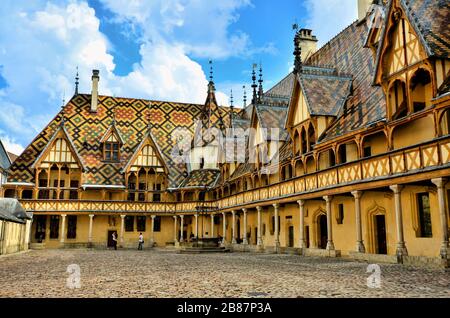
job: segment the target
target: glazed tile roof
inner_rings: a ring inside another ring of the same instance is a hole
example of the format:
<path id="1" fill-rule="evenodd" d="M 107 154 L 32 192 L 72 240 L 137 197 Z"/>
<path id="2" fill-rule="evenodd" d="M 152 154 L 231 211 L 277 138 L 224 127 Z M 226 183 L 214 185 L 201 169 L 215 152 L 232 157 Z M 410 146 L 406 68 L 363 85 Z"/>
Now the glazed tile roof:
<path id="1" fill-rule="evenodd" d="M 338 117 L 334 124 L 326 131 L 320 140 L 328 140 L 338 136 L 346 134 L 358 129 L 362 128 L 371 123 L 385 118 L 386 104 L 386 99 L 381 87 L 376 86 L 372 86 L 372 77 L 374 70 L 374 59 L 370 49 L 364 48 L 364 44 L 368 28 L 365 24 L 358 24 L 358 22 L 354 22 L 321 48 L 306 61 L 306 65 L 334 69 L 337 74 L 351 74 L 353 79 L 352 84 L 352 91 L 346 103 L 337 114 Z"/>
<path id="2" fill-rule="evenodd" d="M 8 155 L 8 153 L 4 147 L 0 139 L 0 168 L 4 169 L 5 170 L 9 168 L 11 164 L 11 159 Z"/>
<path id="3" fill-rule="evenodd" d="M 268 136 L 264 136 L 269 140 L 274 136 L 270 136 L 270 128 L 280 128 L 280 132 L 279 140 L 286 140 L 288 137 L 288 133 L 286 129 L 284 129 L 284 124 L 286 119 L 287 113 L 287 107 L 283 107 L 262 105 L 256 105 L 255 110 L 256 108 L 256 113 L 259 121 L 262 127 L 267 129 Z"/>
<path id="4" fill-rule="evenodd" d="M 209 188 L 213 188 L 218 182 L 220 175 L 220 171 L 215 169 L 202 169 L 196 170 L 191 172 L 187 178 L 180 184 L 179 189 L 196 188 L 202 188 L 206 187 Z"/>
<path id="5" fill-rule="evenodd" d="M 300 84 L 306 100 L 310 115 L 337 116 L 339 111 L 344 104 L 350 92 L 352 81 L 351 77 L 330 76 L 318 75 L 302 74 L 299 77 Z"/>
<path id="6" fill-rule="evenodd" d="M 450 58 L 450 2 L 447 0 L 400 0 L 403 8 L 404 8 L 410 22 L 420 37 L 430 56 L 443 57 Z"/>
<path id="7" fill-rule="evenodd" d="M 239 164 L 238 166 L 231 176 L 229 180 L 230 181 L 234 180 L 238 178 L 253 172 L 254 168 L 254 164 L 250 163 L 247 160 L 247 162 Z"/>
<path id="8" fill-rule="evenodd" d="M 181 135 L 193 136 L 195 121 L 200 118 L 201 113 L 206 105 L 176 103 L 125 98 L 115 98 L 107 96 L 99 96 L 99 104 L 97 113 L 90 113 L 90 95 L 80 94 L 73 97 L 64 108 L 65 118 L 65 127 L 71 139 L 85 166 L 83 180 L 84 184 L 99 185 L 124 185 L 124 176 L 121 171 L 129 161 L 135 150 L 147 133 L 149 115 L 151 123 L 151 131 L 168 169 L 169 188 L 176 188 L 188 175 L 186 164 L 177 158 L 177 138 Z M 41 153 L 60 125 L 61 113 L 59 113 L 30 144 L 11 166 L 11 173 L 7 181 L 14 182 L 34 182 L 34 172 L 31 167 Z M 111 125 L 114 111 L 116 120 L 116 126 L 125 144 L 121 145 L 120 162 L 114 163 L 103 161 L 100 139 Z M 213 116 L 213 125 L 218 120 L 218 116 Z M 220 111 L 228 111 L 219 107 Z M 226 125 L 226 121 L 229 116 L 224 119 Z"/>
<path id="9" fill-rule="evenodd" d="M 264 93 L 265 97 L 269 97 L 271 96 L 275 97 L 278 96 L 287 97 L 289 98 L 291 96 L 295 77 L 294 73 L 290 73 L 273 87 L 271 89 Z"/>

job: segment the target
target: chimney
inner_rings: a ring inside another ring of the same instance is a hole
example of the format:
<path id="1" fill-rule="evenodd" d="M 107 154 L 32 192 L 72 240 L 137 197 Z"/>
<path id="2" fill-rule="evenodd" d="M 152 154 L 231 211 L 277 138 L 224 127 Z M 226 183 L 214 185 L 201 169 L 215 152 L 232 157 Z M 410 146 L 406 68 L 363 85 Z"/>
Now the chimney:
<path id="1" fill-rule="evenodd" d="M 92 84 L 91 103 L 91 107 L 90 111 L 93 112 L 97 112 L 98 104 L 98 84 L 100 79 L 99 76 L 99 70 L 93 70 L 92 80 Z"/>
<path id="2" fill-rule="evenodd" d="M 369 9 L 374 2 L 378 2 L 379 1 L 369 0 L 356 0 L 358 1 L 357 6 L 358 4 L 358 21 L 361 21 L 365 19 L 368 11 L 369 11 Z"/>
<path id="3" fill-rule="evenodd" d="M 318 41 L 315 35 L 312 34 L 312 30 L 308 29 L 300 29 L 299 34 L 299 41 L 301 49 L 301 61 L 306 62 L 309 57 L 314 54 L 317 50 L 317 43 Z"/>

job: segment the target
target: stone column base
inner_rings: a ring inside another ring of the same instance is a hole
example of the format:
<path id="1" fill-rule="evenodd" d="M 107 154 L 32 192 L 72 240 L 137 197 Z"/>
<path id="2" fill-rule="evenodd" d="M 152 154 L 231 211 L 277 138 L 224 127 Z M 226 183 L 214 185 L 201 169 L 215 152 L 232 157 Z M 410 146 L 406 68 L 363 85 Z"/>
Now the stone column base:
<path id="1" fill-rule="evenodd" d="M 331 250 L 321 249 L 307 248 L 303 250 L 303 255 L 306 256 L 328 257 L 340 257 L 341 255 L 341 251 L 339 250 Z"/>

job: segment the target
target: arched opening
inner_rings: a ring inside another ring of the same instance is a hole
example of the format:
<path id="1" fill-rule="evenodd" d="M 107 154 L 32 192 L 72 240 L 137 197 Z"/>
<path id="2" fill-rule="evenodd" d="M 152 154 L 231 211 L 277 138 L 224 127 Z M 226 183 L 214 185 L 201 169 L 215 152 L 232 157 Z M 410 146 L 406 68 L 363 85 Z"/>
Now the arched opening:
<path id="1" fill-rule="evenodd" d="M 291 163 L 290 165 L 289 163 L 286 167 L 286 171 L 287 171 L 286 173 L 287 179 L 291 179 L 293 176 L 293 171 Z"/>
<path id="2" fill-rule="evenodd" d="M 4 197 L 7 198 L 16 198 L 16 192 L 18 192 L 14 189 L 6 189 L 4 193 Z"/>
<path id="3" fill-rule="evenodd" d="M 308 152 L 307 140 L 306 133 L 305 129 L 303 128 L 302 127 L 301 134 L 301 153 L 303 154 L 307 152 Z"/>
<path id="4" fill-rule="evenodd" d="M 387 152 L 388 150 L 388 143 L 387 138 L 384 132 L 381 131 L 371 135 L 365 136 L 363 137 L 362 148 L 362 158 L 366 158 Z"/>
<path id="5" fill-rule="evenodd" d="M 304 170 L 303 163 L 301 160 L 297 160 L 295 163 L 295 176 L 300 176 L 304 174 Z"/>
<path id="6" fill-rule="evenodd" d="M 391 118 L 394 120 L 405 117 L 408 113 L 407 101 L 406 86 L 404 82 L 400 80 L 395 80 L 390 87 L 388 97 L 389 101 Z"/>
<path id="7" fill-rule="evenodd" d="M 421 143 L 430 140 L 434 138 L 434 129 L 430 129 L 430 127 L 434 127 L 434 123 L 431 116 L 420 118 L 402 125 L 395 128 L 392 134 L 393 142 L 393 148 L 397 149 Z"/>
<path id="8" fill-rule="evenodd" d="M 316 142 L 316 139 L 315 130 L 312 124 L 310 124 L 308 130 L 308 152 L 311 151 Z"/>
<path id="9" fill-rule="evenodd" d="M 430 72 L 420 67 L 414 74 L 411 78 L 410 82 L 410 86 L 411 98 L 413 105 L 413 111 L 416 112 L 420 111 L 430 106 L 431 106 L 431 99 L 433 98 L 432 85 L 431 77 Z"/>
<path id="10" fill-rule="evenodd" d="M 306 172 L 307 174 L 316 172 L 316 164 L 313 156 L 308 156 L 306 160 Z"/>
<path id="11" fill-rule="evenodd" d="M 367 228 L 369 229 L 368 234 L 368 246 L 369 252 L 376 254 L 388 254 L 387 230 L 386 217 L 386 213 L 385 209 L 377 205 L 376 205 L 368 211 L 368 216 L 367 220 L 368 224 Z"/>
<path id="12" fill-rule="evenodd" d="M 231 195 L 236 193 L 237 192 L 237 188 L 236 183 L 232 183 L 234 184 L 231 184 Z"/>
<path id="13" fill-rule="evenodd" d="M 338 149 L 338 156 L 339 164 L 343 164 L 349 162 L 358 160 L 358 147 L 355 141 L 344 144 L 341 144 Z"/>
<path id="14" fill-rule="evenodd" d="M 319 170 L 322 170 L 335 166 L 335 158 L 334 151 L 331 149 L 324 151 L 319 154 Z"/>
<path id="15" fill-rule="evenodd" d="M 318 248 L 322 249 L 326 249 L 327 243 L 327 218 L 325 214 L 320 214 L 317 219 L 318 239 Z"/>
<path id="16" fill-rule="evenodd" d="M 301 144 L 300 133 L 299 135 L 298 130 L 295 130 L 294 135 L 294 151 L 296 155 L 301 153 Z"/>
<path id="17" fill-rule="evenodd" d="M 33 193 L 33 191 L 28 189 L 27 190 L 23 190 L 22 192 L 21 199 L 32 199 Z"/>
<path id="18" fill-rule="evenodd" d="M 441 114 L 439 126 L 440 124 L 440 130 L 441 136 L 444 136 L 450 134 L 450 109 L 448 110 L 446 110 L 442 115 Z"/>

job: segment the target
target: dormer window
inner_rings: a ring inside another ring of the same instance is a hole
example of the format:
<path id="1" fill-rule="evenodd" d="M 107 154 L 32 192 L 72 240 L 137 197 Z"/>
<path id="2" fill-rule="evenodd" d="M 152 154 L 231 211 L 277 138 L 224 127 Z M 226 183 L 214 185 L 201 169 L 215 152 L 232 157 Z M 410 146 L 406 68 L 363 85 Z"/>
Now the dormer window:
<path id="1" fill-rule="evenodd" d="M 103 157 L 104 161 L 116 162 L 120 160 L 120 149 L 123 142 L 121 137 L 117 129 L 113 123 L 107 131 L 101 140 L 101 142 L 103 145 Z"/>
<path id="2" fill-rule="evenodd" d="M 119 152 L 120 146 L 119 142 L 114 142 L 106 141 L 104 147 L 104 160 L 107 161 L 118 161 L 119 159 Z"/>

